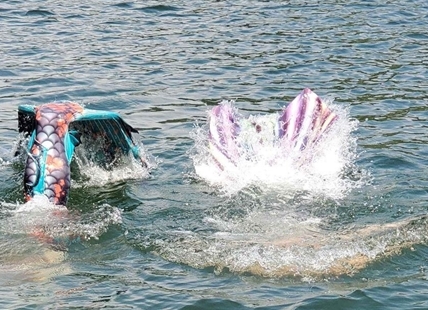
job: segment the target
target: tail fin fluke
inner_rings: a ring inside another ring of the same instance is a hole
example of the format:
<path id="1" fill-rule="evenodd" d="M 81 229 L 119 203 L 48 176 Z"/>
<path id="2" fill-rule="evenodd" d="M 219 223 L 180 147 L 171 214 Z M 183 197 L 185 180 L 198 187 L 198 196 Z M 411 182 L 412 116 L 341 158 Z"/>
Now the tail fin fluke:
<path id="1" fill-rule="evenodd" d="M 231 163 L 235 164 L 239 157 L 239 147 L 237 144 L 236 138 L 240 131 L 239 122 L 239 116 L 229 101 L 224 101 L 212 109 L 209 113 L 209 145 L 211 153 L 216 161 L 222 168 Z"/>
<path id="2" fill-rule="evenodd" d="M 54 102 L 35 107 L 26 105 L 18 106 L 18 126 L 19 132 L 23 132 L 25 136 L 29 138 L 27 150 L 27 158 L 24 176 L 24 189 L 28 199 L 37 194 L 43 194 L 56 204 L 66 204 L 70 185 L 70 164 L 76 147 L 81 144 L 86 148 L 94 150 L 93 158 L 99 160 L 94 163 L 109 167 L 123 155 L 131 154 L 146 167 L 147 165 L 145 159 L 141 157 L 139 144 L 134 140 L 133 133 L 139 132 L 128 124 L 116 113 L 108 111 L 101 111 L 86 109 L 79 104 L 71 102 Z"/>
<path id="3" fill-rule="evenodd" d="M 316 143 L 335 121 L 337 116 L 315 93 L 308 88 L 306 88 L 285 108 L 279 118 L 280 127 L 279 138 L 282 139 L 291 145 L 291 147 L 303 150 L 308 144 Z"/>

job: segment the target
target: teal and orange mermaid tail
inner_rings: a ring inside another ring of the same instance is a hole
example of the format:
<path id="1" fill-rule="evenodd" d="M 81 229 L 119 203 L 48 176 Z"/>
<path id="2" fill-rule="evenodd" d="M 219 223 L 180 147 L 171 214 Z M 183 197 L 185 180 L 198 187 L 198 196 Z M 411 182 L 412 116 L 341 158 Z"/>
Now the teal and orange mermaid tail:
<path id="1" fill-rule="evenodd" d="M 101 151 L 106 155 L 102 158 L 106 164 L 114 161 L 116 157 L 132 153 L 135 158 L 139 160 L 145 165 L 145 161 L 141 158 L 138 144 L 133 140 L 132 133 L 138 132 L 125 122 L 117 113 L 106 111 L 101 111 L 86 109 L 77 103 L 67 102 L 63 103 L 52 103 L 36 106 L 20 105 L 18 111 L 18 124 L 19 132 L 23 132 L 29 136 L 26 165 L 24 175 L 24 185 L 25 195 L 28 200 L 35 195 L 40 194 L 47 196 L 52 203 L 66 205 L 70 186 L 70 164 L 76 147 L 84 141 L 88 144 L 93 144 L 96 139 Z"/>

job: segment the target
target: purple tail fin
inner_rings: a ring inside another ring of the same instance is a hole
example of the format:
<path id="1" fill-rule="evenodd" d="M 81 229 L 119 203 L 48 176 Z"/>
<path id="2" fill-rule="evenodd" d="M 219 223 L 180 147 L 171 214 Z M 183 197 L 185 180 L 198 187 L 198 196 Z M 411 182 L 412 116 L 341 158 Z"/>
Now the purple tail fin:
<path id="1" fill-rule="evenodd" d="M 209 114 L 209 144 L 211 153 L 221 168 L 231 163 L 235 164 L 239 156 L 239 149 L 236 140 L 237 135 L 239 134 L 240 128 L 238 123 L 239 121 L 239 117 L 234 109 L 229 102 L 223 102 L 212 109 Z"/>
<path id="2" fill-rule="evenodd" d="M 327 129 L 333 124 L 337 117 L 317 95 L 308 88 L 306 88 L 285 108 L 279 118 L 280 127 L 279 138 L 289 143 L 291 147 L 302 150 L 311 144 L 316 143 Z"/>

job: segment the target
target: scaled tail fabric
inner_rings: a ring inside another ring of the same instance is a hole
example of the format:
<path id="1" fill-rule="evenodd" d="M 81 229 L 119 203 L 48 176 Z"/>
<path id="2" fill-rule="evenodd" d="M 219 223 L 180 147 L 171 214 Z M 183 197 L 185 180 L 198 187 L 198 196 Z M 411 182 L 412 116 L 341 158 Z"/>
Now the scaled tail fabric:
<path id="1" fill-rule="evenodd" d="M 29 137 L 26 165 L 24 175 L 24 185 L 25 195 L 27 200 L 38 194 L 46 195 L 54 204 L 66 204 L 70 187 L 70 165 L 75 148 L 83 141 L 92 144 L 96 141 L 100 141 L 101 152 L 106 155 L 102 158 L 107 164 L 114 161 L 118 156 L 131 153 L 145 165 L 144 161 L 140 156 L 138 145 L 132 140 L 132 132 L 138 132 L 125 122 L 117 113 L 106 111 L 101 111 L 86 109 L 77 103 L 68 102 L 64 103 L 50 103 L 39 106 L 20 105 L 18 109 L 18 129 Z"/>
<path id="2" fill-rule="evenodd" d="M 337 118 L 337 115 L 329 109 L 327 105 L 313 92 L 310 89 L 306 88 L 283 110 L 279 118 L 279 123 L 280 127 L 279 134 L 279 138 L 284 140 L 291 144 L 292 147 L 302 150 L 308 146 L 318 141 L 322 137 L 323 133 L 327 131 Z"/>
<path id="3" fill-rule="evenodd" d="M 220 169 L 224 170 L 227 166 L 236 165 L 237 161 L 243 156 L 243 151 L 249 148 L 254 149 L 260 149 L 269 142 L 272 143 L 277 142 L 284 146 L 284 149 L 301 151 L 310 146 L 316 144 L 323 135 L 337 119 L 337 115 L 329 109 L 327 105 L 313 92 L 310 89 L 306 88 L 286 107 L 282 111 L 277 118 L 265 118 L 262 123 L 257 123 L 250 119 L 241 118 L 235 108 L 228 102 L 222 103 L 212 109 L 209 113 L 209 144 L 210 152 Z M 257 137 L 256 141 L 247 139 L 253 130 L 253 136 Z"/>

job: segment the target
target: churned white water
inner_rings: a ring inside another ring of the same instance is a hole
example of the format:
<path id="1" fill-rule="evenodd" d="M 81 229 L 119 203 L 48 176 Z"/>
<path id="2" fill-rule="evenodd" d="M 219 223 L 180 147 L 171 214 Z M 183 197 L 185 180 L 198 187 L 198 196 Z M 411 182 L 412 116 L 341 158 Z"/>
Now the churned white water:
<path id="1" fill-rule="evenodd" d="M 79 168 L 79 173 L 85 178 L 84 185 L 87 186 L 104 186 L 109 183 L 113 183 L 130 179 L 143 179 L 148 177 L 151 169 L 156 168 L 157 164 L 155 160 L 146 152 L 142 143 L 139 143 L 139 156 L 146 163 L 146 167 L 142 163 L 138 161 L 130 154 L 127 156 L 121 156 L 115 164 L 110 167 L 103 167 L 96 163 L 90 160 L 91 156 L 90 152 L 95 152 L 89 147 L 76 148 L 75 160 Z M 78 186 L 83 184 L 74 184 Z"/>
<path id="2" fill-rule="evenodd" d="M 341 198 L 350 190 L 361 185 L 367 180 L 352 180 L 345 176 L 355 170 L 355 160 L 358 154 L 356 140 L 352 133 L 357 127 L 358 122 L 349 118 L 348 109 L 330 103 L 331 108 L 337 113 L 338 118 L 329 130 L 318 143 L 312 145 L 303 150 L 293 148 L 287 149 L 277 142 L 263 144 L 263 147 L 256 146 L 260 137 L 252 137 L 254 130 L 249 134 L 243 125 L 238 139 L 245 139 L 245 145 L 251 144 L 256 147 L 241 147 L 240 152 L 243 154 L 235 165 L 231 164 L 224 167 L 224 170 L 220 169 L 210 153 L 208 146 L 208 129 L 204 126 L 196 127 L 191 137 L 195 140 L 195 150 L 192 156 L 196 174 L 211 185 L 215 186 L 222 192 L 228 195 L 234 194 L 249 186 L 255 185 L 264 190 L 279 189 L 283 191 L 304 191 L 317 195 L 321 194 L 333 198 Z M 253 115 L 245 117 L 251 118 L 260 124 L 271 124 L 276 121 L 278 114 L 271 115 Z"/>

